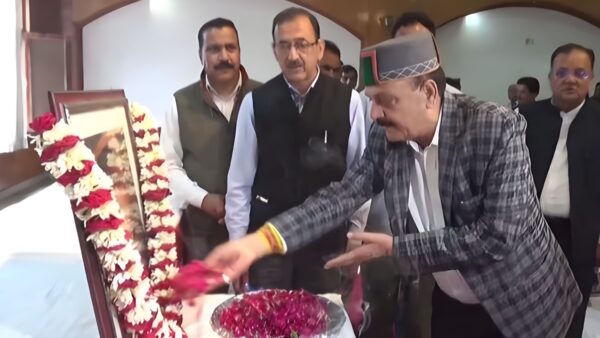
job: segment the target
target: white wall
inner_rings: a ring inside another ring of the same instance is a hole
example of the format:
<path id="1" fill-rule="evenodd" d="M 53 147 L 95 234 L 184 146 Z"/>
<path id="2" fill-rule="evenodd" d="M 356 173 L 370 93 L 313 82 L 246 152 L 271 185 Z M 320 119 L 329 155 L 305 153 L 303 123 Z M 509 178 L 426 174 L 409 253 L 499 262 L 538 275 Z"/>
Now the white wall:
<path id="1" fill-rule="evenodd" d="M 142 0 L 112 12 L 85 26 L 83 32 L 84 82 L 86 89 L 124 88 L 129 99 L 138 101 L 150 108 L 159 121 L 163 120 L 164 113 L 169 107 L 173 92 L 186 85 L 198 80 L 201 69 L 198 53 L 197 32 L 201 25 L 209 20 L 219 16 L 230 19 L 236 24 L 240 37 L 242 62 L 251 77 L 264 82 L 280 72 L 271 49 L 271 26 L 274 16 L 280 11 L 295 4 L 281 0 Z M 360 40 L 349 32 L 325 17 L 317 15 L 321 28 L 321 37 L 335 41 L 341 49 L 343 62 L 358 66 Z"/>
<path id="2" fill-rule="evenodd" d="M 594 50 L 596 55 L 596 67 L 594 85 L 600 78 L 598 70 L 600 54 L 600 29 L 578 18 L 556 11 L 534 8 L 522 8 L 511 7 L 480 12 L 473 17 L 457 19 L 439 28 L 437 35 L 443 66 L 448 76 L 460 77 L 463 91 L 480 99 L 490 100 L 503 104 L 508 103 L 507 92 L 508 85 L 516 82 L 520 76 L 534 76 L 540 81 L 541 89 L 538 99 L 551 97 L 551 93 L 547 78 L 550 67 L 550 58 L 553 51 L 560 45 L 571 42 L 578 43 Z M 525 45 L 528 38 L 533 39 L 533 45 Z"/>
<path id="3" fill-rule="evenodd" d="M 2 123 L 0 123 L 0 152 L 8 152 L 14 150 L 16 146 L 18 106 L 17 103 L 17 71 L 18 67 L 17 58 L 17 35 L 20 31 L 17 20 L 18 15 L 17 6 L 17 1 L 13 0 L 0 1 L 0 74 L 4 74 L 0 77 L 0 100 L 3 104 L 2 109 Z"/>

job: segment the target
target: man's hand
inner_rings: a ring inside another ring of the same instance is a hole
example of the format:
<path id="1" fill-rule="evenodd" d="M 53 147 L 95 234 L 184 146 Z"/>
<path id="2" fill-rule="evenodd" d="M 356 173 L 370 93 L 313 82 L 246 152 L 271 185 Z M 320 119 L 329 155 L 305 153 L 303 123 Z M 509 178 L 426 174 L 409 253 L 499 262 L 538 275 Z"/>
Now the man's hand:
<path id="1" fill-rule="evenodd" d="M 271 248 L 261 234 L 254 233 L 241 238 L 243 239 L 228 242 L 219 246 L 212 251 L 205 260 L 205 264 L 209 267 L 223 273 L 232 281 L 240 278 L 250 267 L 253 262 L 271 253 Z"/>
<path id="2" fill-rule="evenodd" d="M 327 262 L 325 266 L 326 269 L 347 266 L 358 265 L 365 261 L 384 256 L 391 256 L 393 244 L 393 237 L 385 234 L 364 232 L 362 233 L 348 233 L 349 240 L 362 241 L 363 244 L 357 248 Z"/>
<path id="3" fill-rule="evenodd" d="M 216 220 L 221 224 L 224 224 L 225 208 L 225 196 L 218 194 L 212 194 L 208 193 L 204 198 L 201 205 L 200 209 Z"/>
<path id="4" fill-rule="evenodd" d="M 247 291 L 245 287 L 248 282 L 248 272 L 244 272 L 238 279 L 233 281 L 232 284 L 234 292 L 237 294 L 245 293 Z"/>
<path id="5" fill-rule="evenodd" d="M 349 278 L 353 278 L 357 275 L 359 266 L 360 264 L 358 263 L 356 264 L 351 264 L 343 268 L 344 275 Z M 352 239 L 348 239 L 345 253 L 349 253 L 358 248 L 362 245 L 362 242 L 358 240 Z"/>

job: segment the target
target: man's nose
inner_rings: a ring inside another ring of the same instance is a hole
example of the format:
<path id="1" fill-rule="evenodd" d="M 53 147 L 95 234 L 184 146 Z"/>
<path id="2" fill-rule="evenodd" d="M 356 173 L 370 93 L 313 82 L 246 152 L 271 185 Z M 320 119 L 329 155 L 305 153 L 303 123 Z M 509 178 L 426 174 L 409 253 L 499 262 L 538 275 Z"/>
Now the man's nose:
<path id="1" fill-rule="evenodd" d="M 384 116 L 383 112 L 381 108 L 381 107 L 374 103 L 373 103 L 371 108 L 371 112 L 370 112 L 372 120 L 375 121 L 380 118 Z"/>
<path id="2" fill-rule="evenodd" d="M 218 56 L 220 61 L 227 60 L 228 60 L 228 54 L 226 48 L 221 48 L 219 53 Z"/>
<path id="3" fill-rule="evenodd" d="M 293 45 L 289 47 L 291 48 L 290 49 L 288 55 L 288 60 L 293 61 L 293 60 L 297 60 L 299 58 L 299 54 L 295 47 Z"/>

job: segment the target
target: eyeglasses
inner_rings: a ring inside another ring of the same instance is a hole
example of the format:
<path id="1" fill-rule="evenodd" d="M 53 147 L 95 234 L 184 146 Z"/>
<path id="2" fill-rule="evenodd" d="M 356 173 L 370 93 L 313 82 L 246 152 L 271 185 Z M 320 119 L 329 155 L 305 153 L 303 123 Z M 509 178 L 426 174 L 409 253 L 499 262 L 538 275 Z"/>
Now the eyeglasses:
<path id="1" fill-rule="evenodd" d="M 567 77 L 572 74 L 577 78 L 582 80 L 586 80 L 590 78 L 591 78 L 592 73 L 583 69 L 576 69 L 572 71 L 566 68 L 558 68 L 554 73 L 555 76 L 560 79 L 563 79 Z"/>
<path id="2" fill-rule="evenodd" d="M 292 43 L 284 41 L 280 42 L 274 43 L 274 46 L 277 52 L 284 54 L 290 53 L 292 47 L 298 52 L 304 54 L 308 51 L 309 48 L 317 44 L 318 40 L 311 43 L 305 40 L 300 41 L 296 41 Z"/>

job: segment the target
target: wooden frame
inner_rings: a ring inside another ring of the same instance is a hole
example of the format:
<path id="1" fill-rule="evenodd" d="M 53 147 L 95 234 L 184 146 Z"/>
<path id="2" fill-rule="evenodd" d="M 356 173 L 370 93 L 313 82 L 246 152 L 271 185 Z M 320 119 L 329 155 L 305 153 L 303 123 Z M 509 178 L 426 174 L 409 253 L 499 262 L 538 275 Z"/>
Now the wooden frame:
<path id="1" fill-rule="evenodd" d="M 50 92 L 49 96 L 51 108 L 56 116 L 69 122 L 88 147 L 98 155 L 108 143 L 103 136 L 107 135 L 105 128 L 110 129 L 116 125 L 120 125 L 120 129 L 123 135 L 129 157 L 134 164 L 131 168 L 132 177 L 138 177 L 139 171 L 139 165 L 135 149 L 135 140 L 129 116 L 128 103 L 123 90 L 110 90 L 105 91 Z M 79 239 L 86 276 L 100 336 L 110 338 L 131 337 L 120 324 L 121 320 L 117 318 L 114 308 L 107 296 L 102 267 L 92 243 L 87 242 L 82 222 L 75 218 L 77 235 Z M 137 204 L 141 219 L 144 219 L 139 177 L 135 186 Z M 116 114 L 120 114 L 120 122 L 115 121 Z M 107 167 L 98 162 L 101 167 L 106 171 Z M 98 139 L 97 132 L 103 133 Z M 98 119 L 102 114 L 102 120 Z M 90 140 L 94 137 L 98 140 Z M 98 141 L 94 146 L 94 141 Z"/>
<path id="2" fill-rule="evenodd" d="M 85 102 L 92 103 L 101 101 L 120 100 L 127 100 L 123 89 L 117 90 L 106 90 L 84 91 L 72 91 L 50 92 L 48 94 L 52 112 L 59 118 L 65 118 L 65 113 L 64 107 L 66 104 L 87 103 Z"/>

